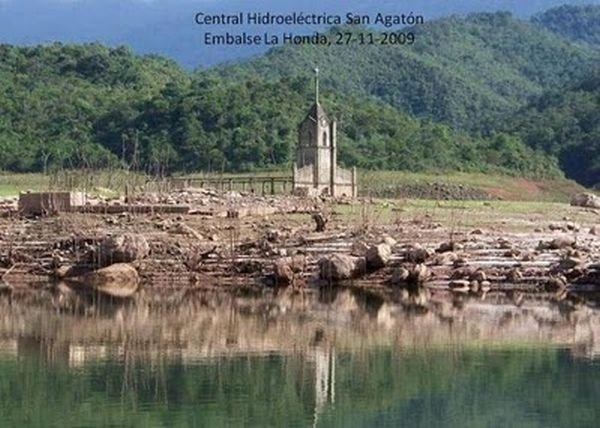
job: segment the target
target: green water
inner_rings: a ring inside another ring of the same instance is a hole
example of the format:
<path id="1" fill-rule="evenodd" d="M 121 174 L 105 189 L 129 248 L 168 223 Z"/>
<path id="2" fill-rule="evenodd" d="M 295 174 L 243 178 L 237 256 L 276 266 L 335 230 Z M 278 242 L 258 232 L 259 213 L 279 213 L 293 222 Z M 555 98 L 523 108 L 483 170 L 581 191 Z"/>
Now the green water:
<path id="1" fill-rule="evenodd" d="M 297 427 L 600 427 L 600 362 L 579 344 L 558 344 L 554 338 L 540 330 L 541 340 L 511 339 L 506 330 L 496 330 L 503 340 L 491 340 L 485 335 L 468 333 L 468 323 L 459 328 L 427 323 L 419 319 L 407 330 L 405 324 L 418 315 L 403 316 L 385 326 L 372 313 L 356 315 L 338 322 L 309 319 L 306 314 L 281 321 L 276 317 L 252 317 L 215 309 L 212 316 L 224 318 L 222 323 L 205 316 L 196 325 L 189 314 L 174 321 L 150 317 L 142 324 L 134 319 L 117 328 L 105 327 L 113 319 L 93 320 L 51 315 L 5 317 L 0 329 L 0 427 L 213 427 L 218 426 Z M 451 340 L 420 340 L 425 329 L 429 333 L 445 329 L 440 336 L 452 336 Z M 131 329 L 146 328 L 139 335 L 131 336 Z M 382 332 L 372 335 L 376 325 Z M 517 330 L 510 323 L 507 330 Z"/>

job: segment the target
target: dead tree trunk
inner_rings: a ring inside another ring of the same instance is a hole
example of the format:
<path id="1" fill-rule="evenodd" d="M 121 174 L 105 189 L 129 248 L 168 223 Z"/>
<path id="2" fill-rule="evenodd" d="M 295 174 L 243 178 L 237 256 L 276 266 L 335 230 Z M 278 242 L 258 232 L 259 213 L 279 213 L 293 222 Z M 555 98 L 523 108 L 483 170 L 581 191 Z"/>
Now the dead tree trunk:
<path id="1" fill-rule="evenodd" d="M 328 220 L 324 215 L 322 212 L 315 212 L 311 215 L 316 224 L 316 232 L 324 232 L 326 228 L 326 225 Z"/>

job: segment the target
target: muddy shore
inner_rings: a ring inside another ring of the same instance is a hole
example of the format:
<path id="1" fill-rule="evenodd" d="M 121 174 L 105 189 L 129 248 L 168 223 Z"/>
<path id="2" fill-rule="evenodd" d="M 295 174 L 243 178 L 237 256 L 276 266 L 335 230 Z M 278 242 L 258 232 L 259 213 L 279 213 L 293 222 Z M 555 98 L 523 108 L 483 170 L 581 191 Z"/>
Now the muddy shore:
<path id="1" fill-rule="evenodd" d="M 536 204 L 522 205 L 499 202 L 417 202 L 406 200 L 329 200 L 288 197 L 262 197 L 234 192 L 221 193 L 205 189 L 186 189 L 167 195 L 148 194 L 130 198 L 126 212 L 108 214 L 114 210 L 99 211 L 97 205 L 116 206 L 125 201 L 95 201 L 95 210 L 26 218 L 7 205 L 0 221 L 0 269 L 2 298 L 38 301 L 59 306 L 71 301 L 71 291 L 81 289 L 63 281 L 66 271 L 74 266 L 92 272 L 99 268 L 99 252 L 106 240 L 126 236 L 142 237 L 148 248 L 139 256 L 127 261 L 139 277 L 139 286 L 130 298 L 138 301 L 160 303 L 182 301 L 195 291 L 213 290 L 265 292 L 285 286 L 297 293 L 316 293 L 324 287 L 361 288 L 379 296 L 427 311 L 436 299 L 443 298 L 457 303 L 471 299 L 518 305 L 535 301 L 553 302 L 565 307 L 596 306 L 600 295 L 600 248 L 596 225 L 598 214 L 596 210 L 559 204 Z M 190 209 L 184 214 L 138 212 L 134 207 L 149 202 L 169 205 L 186 204 Z M 315 214 L 325 221 L 324 230 L 316 231 L 319 225 Z M 340 273 L 339 263 L 351 265 L 347 272 Z"/>

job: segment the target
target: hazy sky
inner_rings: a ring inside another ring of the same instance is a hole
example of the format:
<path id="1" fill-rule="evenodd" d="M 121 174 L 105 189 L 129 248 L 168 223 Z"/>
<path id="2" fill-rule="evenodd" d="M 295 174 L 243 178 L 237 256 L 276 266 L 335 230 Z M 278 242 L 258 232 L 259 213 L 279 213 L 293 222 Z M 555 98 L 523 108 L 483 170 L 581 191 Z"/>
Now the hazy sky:
<path id="1" fill-rule="evenodd" d="M 0 0 L 0 43 L 27 45 L 58 41 L 70 43 L 90 42 L 95 41 L 111 45 L 126 45 L 141 53 L 158 53 L 175 59 L 187 67 L 212 64 L 258 53 L 259 50 L 245 47 L 224 50 L 203 46 L 201 42 L 202 30 L 193 22 L 196 12 L 219 13 L 253 11 L 272 11 L 278 13 L 297 11 L 372 14 L 376 12 L 397 14 L 413 12 L 424 15 L 427 20 L 451 14 L 465 14 L 470 12 L 507 10 L 518 16 L 524 17 L 564 3 L 579 4 L 600 4 L 600 0 L 374 0 L 370 1 L 360 0 Z M 315 30 L 303 28 L 303 32 Z M 230 31 L 228 27 L 219 31 Z M 246 30 L 240 27 L 238 31 Z"/>

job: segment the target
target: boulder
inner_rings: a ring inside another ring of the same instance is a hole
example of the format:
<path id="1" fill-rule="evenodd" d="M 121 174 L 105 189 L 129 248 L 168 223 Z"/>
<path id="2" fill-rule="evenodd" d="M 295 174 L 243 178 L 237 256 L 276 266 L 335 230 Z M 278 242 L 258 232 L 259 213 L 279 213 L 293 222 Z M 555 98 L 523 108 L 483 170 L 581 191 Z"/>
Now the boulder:
<path id="1" fill-rule="evenodd" d="M 416 264 L 416 265 L 405 267 L 400 267 L 395 269 L 390 280 L 391 285 L 400 286 L 406 289 L 410 292 L 415 292 L 421 289 L 424 283 L 425 283 L 431 278 L 431 274 L 428 268 L 423 264 Z"/>
<path id="2" fill-rule="evenodd" d="M 410 271 L 409 281 L 416 285 L 421 285 L 428 281 L 431 277 L 431 273 L 425 264 L 416 264 Z"/>
<path id="3" fill-rule="evenodd" d="M 306 258 L 302 255 L 298 255 L 291 257 L 284 257 L 277 259 L 274 263 L 274 276 L 277 281 L 284 284 L 289 284 L 293 282 L 296 276 L 304 271 L 306 266 Z"/>
<path id="4" fill-rule="evenodd" d="M 571 200 L 571 205 L 574 206 L 584 207 L 591 208 L 600 208 L 600 198 L 594 194 L 587 192 L 583 192 L 585 193 L 580 193 L 573 196 Z"/>
<path id="5" fill-rule="evenodd" d="M 186 235 L 195 238 L 200 241 L 204 240 L 204 237 L 198 232 L 186 224 L 182 222 L 176 224 L 170 229 L 171 233 L 178 234 Z"/>
<path id="6" fill-rule="evenodd" d="M 566 236 L 561 236 L 556 238 L 549 242 L 540 242 L 538 249 L 541 250 L 546 250 L 548 249 L 552 250 L 561 249 L 569 247 L 572 247 L 577 243 L 574 237 L 564 235 Z"/>
<path id="7" fill-rule="evenodd" d="M 394 270 L 390 281 L 392 285 L 397 286 L 406 283 L 409 278 L 410 274 L 409 270 L 403 267 L 399 267 Z"/>
<path id="8" fill-rule="evenodd" d="M 432 252 L 430 250 L 420 247 L 414 247 L 409 249 L 405 253 L 405 257 L 406 261 L 414 263 L 423 263 L 429 259 L 432 255 Z"/>
<path id="9" fill-rule="evenodd" d="M 562 275 L 556 276 L 550 276 L 544 285 L 545 291 L 555 293 L 563 290 L 567 287 L 567 282 L 566 278 Z"/>
<path id="10" fill-rule="evenodd" d="M 393 238 L 389 236 L 384 236 L 382 242 L 390 246 L 390 247 L 394 247 L 397 243 L 397 241 Z"/>
<path id="11" fill-rule="evenodd" d="M 366 254 L 367 266 L 370 270 L 376 270 L 384 267 L 389 261 L 391 257 L 392 253 L 391 247 L 387 244 L 384 243 L 370 247 Z"/>
<path id="12" fill-rule="evenodd" d="M 480 282 L 488 280 L 487 279 L 487 275 L 485 271 L 481 270 L 477 270 L 470 275 L 469 278 L 472 281 L 476 281 Z"/>
<path id="13" fill-rule="evenodd" d="M 113 297 L 124 298 L 132 296 L 138 290 L 139 282 L 139 276 L 135 268 L 129 264 L 123 263 L 118 263 L 110 266 L 87 273 L 81 276 L 64 279 L 70 283 L 74 283 L 79 287 L 99 292 Z"/>
<path id="14" fill-rule="evenodd" d="M 322 258 L 319 262 L 320 277 L 323 279 L 332 280 L 344 280 L 358 278 L 366 273 L 366 257 L 355 257 L 347 255 L 336 254 L 334 255 Z"/>
<path id="15" fill-rule="evenodd" d="M 453 241 L 448 241 L 440 244 L 436 251 L 438 253 L 454 252 L 455 251 L 462 250 L 463 246 Z"/>
<path id="16" fill-rule="evenodd" d="M 356 241 L 352 244 L 351 251 L 351 255 L 354 256 L 359 257 L 365 257 L 369 249 L 369 247 L 365 242 L 358 240 L 360 241 Z"/>
<path id="17" fill-rule="evenodd" d="M 510 282 L 511 283 L 517 283 L 523 280 L 524 276 L 523 275 L 517 268 L 514 268 L 509 270 L 506 274 L 506 281 Z"/>
<path id="18" fill-rule="evenodd" d="M 150 249 L 148 242 L 143 235 L 128 233 L 118 236 L 111 236 L 107 237 L 101 242 L 99 252 L 99 261 L 101 266 L 107 266 L 114 263 L 130 263 L 144 258 L 149 255 Z"/>

